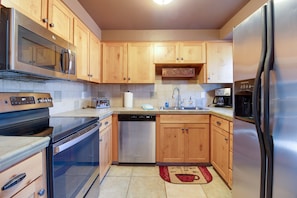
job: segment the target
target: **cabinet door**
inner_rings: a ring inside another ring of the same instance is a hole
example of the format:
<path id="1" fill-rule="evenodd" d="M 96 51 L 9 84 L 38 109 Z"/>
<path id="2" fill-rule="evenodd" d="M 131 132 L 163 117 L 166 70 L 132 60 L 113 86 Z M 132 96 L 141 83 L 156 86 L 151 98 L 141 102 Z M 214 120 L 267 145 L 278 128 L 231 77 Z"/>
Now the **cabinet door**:
<path id="1" fill-rule="evenodd" d="M 160 150 L 161 148 L 160 156 L 161 162 L 184 162 L 184 134 L 182 130 L 184 125 L 182 124 L 161 124 L 160 127 Z"/>
<path id="2" fill-rule="evenodd" d="M 102 79 L 103 83 L 126 83 L 127 81 L 127 43 L 103 43 L 103 52 L 102 61 L 103 63 L 102 68 L 102 72 L 103 74 Z"/>
<path id="3" fill-rule="evenodd" d="M 207 43 L 207 82 L 210 83 L 233 83 L 233 64 L 232 47 L 232 43 L 220 42 L 222 43 L 216 42 L 218 43 Z"/>
<path id="4" fill-rule="evenodd" d="M 47 26 L 47 22 L 46 24 L 44 20 L 47 20 L 47 12 L 48 0 L 25 0 L 27 1 L 21 0 L 2 0 L 1 3 L 3 5 L 6 7 L 13 7 L 36 22 L 42 26 L 46 28 Z"/>
<path id="5" fill-rule="evenodd" d="M 74 32 L 74 44 L 76 47 L 76 64 L 77 78 L 80 79 L 85 80 L 89 80 L 89 32 L 86 26 L 81 22 L 77 19 L 75 19 Z"/>
<path id="6" fill-rule="evenodd" d="M 110 126 L 106 128 L 102 131 L 100 133 L 100 181 L 103 179 L 108 170 L 110 166 L 112 161 L 111 150 L 111 135 L 112 133 L 111 128 L 112 130 L 111 125 Z"/>
<path id="7" fill-rule="evenodd" d="M 198 162 L 209 163 L 209 149 L 210 151 L 209 144 L 209 124 L 185 124 L 185 132 L 186 136 L 185 141 L 185 162 Z"/>
<path id="8" fill-rule="evenodd" d="M 201 42 L 181 42 L 180 45 L 180 62 L 185 63 L 191 63 L 195 64 L 196 63 L 201 64 L 206 62 L 205 48 L 205 44 Z"/>
<path id="9" fill-rule="evenodd" d="M 224 179 L 227 183 L 228 180 L 229 164 L 229 133 L 217 127 L 218 126 L 211 125 L 211 152 L 211 162 L 214 167 Z"/>
<path id="10" fill-rule="evenodd" d="M 154 46 L 154 63 L 178 63 L 179 61 L 179 44 L 175 42 L 166 42 L 162 43 L 155 43 Z"/>
<path id="11" fill-rule="evenodd" d="M 89 69 L 90 81 L 100 83 L 101 79 L 101 45 L 100 41 L 94 34 L 90 33 L 89 40 L 90 41 L 89 45 Z"/>
<path id="12" fill-rule="evenodd" d="M 52 31 L 54 33 L 63 38 L 71 43 L 73 43 L 73 23 L 74 17 L 71 11 L 59 0 L 47 0 L 49 1 L 48 8 L 48 29 Z"/>
<path id="13" fill-rule="evenodd" d="M 155 81 L 155 66 L 153 62 L 153 44 L 151 43 L 128 43 L 128 83 L 154 83 Z"/>

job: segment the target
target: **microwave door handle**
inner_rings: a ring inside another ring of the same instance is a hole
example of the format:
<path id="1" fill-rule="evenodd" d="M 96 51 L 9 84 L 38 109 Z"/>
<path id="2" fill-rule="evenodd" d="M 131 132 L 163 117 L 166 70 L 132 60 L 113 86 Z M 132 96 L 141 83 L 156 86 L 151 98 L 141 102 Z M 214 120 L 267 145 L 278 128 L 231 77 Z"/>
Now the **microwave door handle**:
<path id="1" fill-rule="evenodd" d="M 62 49 L 60 55 L 60 67 L 62 68 L 60 68 L 63 73 L 64 73 L 64 69 L 65 65 L 64 67 L 65 63 L 65 54 L 64 56 L 65 52 L 65 49 Z"/>
<path id="2" fill-rule="evenodd" d="M 66 70 L 68 74 L 71 74 L 71 72 L 73 69 L 74 56 L 72 55 L 72 51 L 69 49 L 67 50 L 68 54 L 68 59 L 67 66 L 67 70 Z"/>

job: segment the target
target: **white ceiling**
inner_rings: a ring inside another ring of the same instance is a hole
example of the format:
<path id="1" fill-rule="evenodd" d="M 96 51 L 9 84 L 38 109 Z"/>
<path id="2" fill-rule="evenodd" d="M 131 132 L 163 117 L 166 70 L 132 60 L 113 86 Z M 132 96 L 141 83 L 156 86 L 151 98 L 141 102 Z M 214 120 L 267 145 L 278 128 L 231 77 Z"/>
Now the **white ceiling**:
<path id="1" fill-rule="evenodd" d="M 101 30 L 151 30 L 174 29 L 219 29 L 236 13 L 245 5 L 250 1 L 248 0 L 173 0 L 173 2 L 165 6 L 161 6 L 154 3 L 153 0 L 78 0 L 79 2 L 94 20 Z"/>

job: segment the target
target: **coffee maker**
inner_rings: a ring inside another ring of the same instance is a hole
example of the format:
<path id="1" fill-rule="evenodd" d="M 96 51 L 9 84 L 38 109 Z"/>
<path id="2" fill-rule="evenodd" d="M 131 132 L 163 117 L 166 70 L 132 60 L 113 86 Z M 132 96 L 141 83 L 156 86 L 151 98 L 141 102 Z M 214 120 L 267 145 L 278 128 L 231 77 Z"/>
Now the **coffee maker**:
<path id="1" fill-rule="evenodd" d="M 215 104 L 215 107 L 232 107 L 232 97 L 231 88 L 219 88 L 221 89 L 216 89 L 215 92 L 215 96 L 213 100 L 213 104 Z"/>

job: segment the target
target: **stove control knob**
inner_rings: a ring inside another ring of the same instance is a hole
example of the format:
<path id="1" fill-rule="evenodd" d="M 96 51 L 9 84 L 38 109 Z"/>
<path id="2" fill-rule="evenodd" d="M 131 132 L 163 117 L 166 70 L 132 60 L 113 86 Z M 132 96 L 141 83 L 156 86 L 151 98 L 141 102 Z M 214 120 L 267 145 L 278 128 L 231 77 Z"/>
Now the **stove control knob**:
<path id="1" fill-rule="evenodd" d="M 37 99 L 38 103 L 43 103 L 44 101 L 44 99 L 43 98 L 39 98 Z"/>

